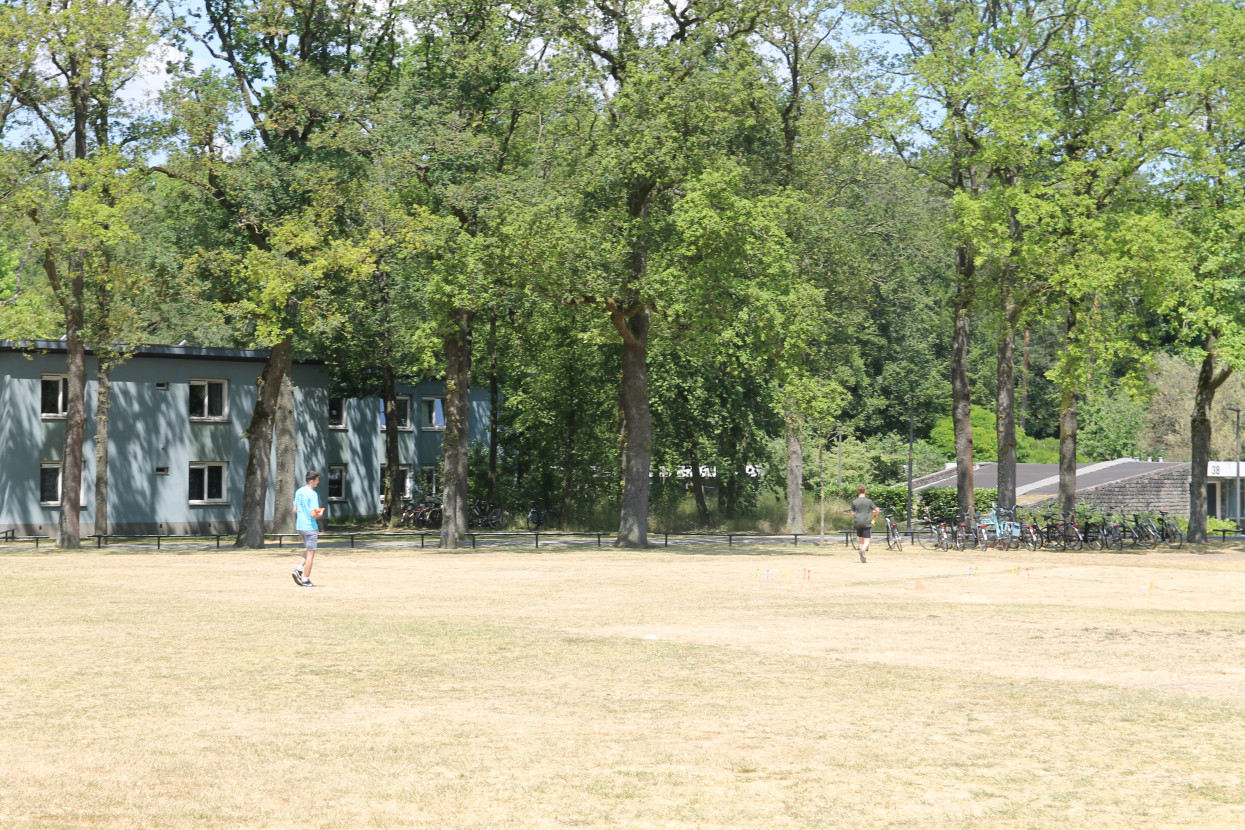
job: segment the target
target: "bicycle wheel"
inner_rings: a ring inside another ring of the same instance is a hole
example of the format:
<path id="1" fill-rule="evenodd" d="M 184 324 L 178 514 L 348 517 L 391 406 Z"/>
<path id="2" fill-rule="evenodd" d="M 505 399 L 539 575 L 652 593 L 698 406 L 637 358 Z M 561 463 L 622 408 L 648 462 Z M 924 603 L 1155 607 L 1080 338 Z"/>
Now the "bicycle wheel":
<path id="1" fill-rule="evenodd" d="M 1036 551 L 1040 545 L 1041 541 L 1036 529 L 1032 527 L 1025 527 L 1022 532 L 1022 544 L 1030 552 Z"/>
<path id="2" fill-rule="evenodd" d="M 1056 525 L 1050 525 L 1045 529 L 1044 536 L 1044 546 L 1056 551 L 1064 551 L 1066 547 L 1066 541 L 1062 529 Z"/>
<path id="3" fill-rule="evenodd" d="M 933 529 L 928 529 L 915 535 L 915 541 L 923 550 L 936 550 L 939 546 L 939 537 Z"/>
<path id="4" fill-rule="evenodd" d="M 888 546 L 897 551 L 902 551 L 902 537 L 897 527 L 893 525 L 888 529 Z"/>
<path id="5" fill-rule="evenodd" d="M 1076 551 L 1082 550 L 1083 545 L 1083 541 L 1078 529 L 1070 525 L 1065 525 L 1062 531 L 1064 540 L 1065 549 Z"/>
<path id="6" fill-rule="evenodd" d="M 529 531 L 535 531 L 540 529 L 541 524 L 539 511 L 532 509 L 528 511 L 525 517 L 525 528 Z"/>
<path id="7" fill-rule="evenodd" d="M 1171 548 L 1180 548 L 1183 541 L 1183 535 L 1174 521 L 1165 520 L 1163 524 L 1163 541 Z"/>
<path id="8" fill-rule="evenodd" d="M 1084 536 L 1085 545 L 1092 550 L 1099 550 L 1103 549 L 1105 543 L 1103 526 L 1096 523 L 1086 525 Z"/>

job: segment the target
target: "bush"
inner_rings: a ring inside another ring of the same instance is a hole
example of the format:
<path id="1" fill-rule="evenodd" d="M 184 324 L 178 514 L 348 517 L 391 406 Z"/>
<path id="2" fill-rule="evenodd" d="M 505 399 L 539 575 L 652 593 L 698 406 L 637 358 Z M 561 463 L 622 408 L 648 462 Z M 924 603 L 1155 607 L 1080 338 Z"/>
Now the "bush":
<path id="1" fill-rule="evenodd" d="M 944 518 L 952 518 L 958 514 L 957 488 L 952 487 L 930 487 L 919 492 L 921 504 L 919 511 L 923 513 L 924 509 L 928 507 L 930 511 L 935 517 Z M 975 502 L 979 511 L 984 507 L 997 500 L 998 493 L 996 488 L 975 488 L 974 492 Z"/>

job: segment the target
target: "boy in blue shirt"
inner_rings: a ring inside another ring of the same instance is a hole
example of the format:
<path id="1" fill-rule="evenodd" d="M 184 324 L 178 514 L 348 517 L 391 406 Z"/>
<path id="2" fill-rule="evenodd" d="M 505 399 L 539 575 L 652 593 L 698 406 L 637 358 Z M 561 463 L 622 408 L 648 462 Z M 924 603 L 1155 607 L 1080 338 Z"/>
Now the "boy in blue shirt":
<path id="1" fill-rule="evenodd" d="M 296 492 L 293 503 L 293 508 L 296 515 L 296 528 L 303 543 L 304 553 L 301 563 L 292 573 L 295 583 L 303 587 L 315 587 L 310 580 L 310 576 L 317 546 L 319 528 L 317 518 L 323 514 L 315 488 L 319 485 L 320 476 L 315 470 L 307 472 L 305 478 L 307 484 Z"/>

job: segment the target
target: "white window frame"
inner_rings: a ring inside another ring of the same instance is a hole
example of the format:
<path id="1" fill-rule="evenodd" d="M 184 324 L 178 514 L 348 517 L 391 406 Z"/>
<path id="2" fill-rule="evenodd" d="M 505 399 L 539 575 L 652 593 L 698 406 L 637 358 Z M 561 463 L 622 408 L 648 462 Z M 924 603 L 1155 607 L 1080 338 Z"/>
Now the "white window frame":
<path id="1" fill-rule="evenodd" d="M 331 502 L 344 502 L 348 500 L 347 493 L 347 482 L 348 480 L 346 464 L 329 464 L 327 467 L 327 472 L 325 481 L 326 485 L 326 501 Z M 331 495 L 332 472 L 340 470 L 341 490 L 341 496 L 336 496 Z"/>
<path id="2" fill-rule="evenodd" d="M 220 505 L 229 503 L 228 480 L 228 462 L 190 462 L 189 467 L 187 496 L 189 505 Z M 221 493 L 219 498 L 212 498 L 208 491 L 209 481 L 208 468 L 221 467 Z M 199 500 L 190 498 L 190 480 L 194 475 L 196 470 L 203 470 L 203 484 L 204 498 Z"/>
<path id="3" fill-rule="evenodd" d="M 403 488 L 403 492 L 399 494 L 399 498 L 410 498 L 412 494 L 411 478 L 410 473 L 410 466 L 405 464 L 400 464 L 399 469 L 402 474 Z M 387 473 L 387 464 L 382 464 L 380 468 L 380 477 L 378 494 L 383 498 L 385 483 L 385 477 Z"/>
<path id="4" fill-rule="evenodd" d="M 441 482 L 442 468 L 440 464 L 427 464 L 420 467 L 420 476 L 419 487 L 422 493 L 426 495 L 438 495 L 441 491 L 440 486 Z"/>
<path id="5" fill-rule="evenodd" d="M 68 378 L 68 374 L 49 374 L 41 374 L 40 395 L 40 410 L 41 418 L 45 420 L 63 420 L 67 418 Z M 58 411 L 53 413 L 43 412 L 43 384 L 47 382 L 58 382 Z"/>
<path id="6" fill-rule="evenodd" d="M 423 396 L 421 403 L 421 429 L 428 431 L 445 431 L 445 396 Z M 440 409 L 442 421 L 439 426 L 435 422 L 436 401 L 441 403 Z M 428 408 L 431 402 L 433 408 Z"/>
<path id="7" fill-rule="evenodd" d="M 408 432 L 413 430 L 411 418 L 411 396 L 407 395 L 398 395 L 394 397 L 396 405 L 400 405 L 404 402 L 406 406 L 406 416 L 405 421 L 399 419 L 398 426 L 398 430 Z M 380 398 L 379 424 L 382 431 L 386 430 L 386 424 L 384 406 L 384 399 Z"/>
<path id="8" fill-rule="evenodd" d="M 40 479 L 39 483 L 40 507 L 59 507 L 62 502 L 62 483 L 61 476 L 63 467 L 61 462 L 42 462 L 40 466 Z M 50 501 L 46 501 L 42 500 L 43 470 L 52 469 L 57 471 L 56 482 L 56 496 L 54 500 Z"/>
<path id="9" fill-rule="evenodd" d="M 204 387 L 204 401 L 205 415 L 189 414 L 189 420 L 196 422 L 220 422 L 227 421 L 229 417 L 229 383 L 227 379 L 211 378 L 191 378 L 188 385 L 188 412 L 190 404 L 191 390 L 198 385 Z M 210 398 L 210 384 L 221 384 L 222 413 L 218 415 L 208 413 Z"/>
<path id="10" fill-rule="evenodd" d="M 328 419 L 328 428 L 332 430 L 340 430 L 344 431 L 348 429 L 347 420 L 346 404 L 348 399 L 343 396 L 329 396 Z M 332 407 L 333 401 L 340 401 L 340 408 L 339 410 L 341 419 L 340 423 L 334 423 L 332 419 Z"/>

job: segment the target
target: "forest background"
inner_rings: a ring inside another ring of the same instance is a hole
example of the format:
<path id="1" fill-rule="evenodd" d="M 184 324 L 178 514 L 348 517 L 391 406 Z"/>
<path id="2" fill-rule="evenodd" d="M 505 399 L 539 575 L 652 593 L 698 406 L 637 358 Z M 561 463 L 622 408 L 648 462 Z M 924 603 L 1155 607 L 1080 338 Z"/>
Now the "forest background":
<path id="1" fill-rule="evenodd" d="M 77 547 L 87 348 L 101 355 L 97 495 L 106 527 L 108 372 L 143 343 L 270 348 L 247 438 L 251 452 L 239 545 L 261 545 L 272 442 L 296 355 L 327 358 L 337 393 L 379 395 L 394 416 L 395 384 L 433 377 L 446 380 L 443 544 L 454 545 L 466 528 L 467 499 L 551 506 L 565 527 L 617 527 L 619 545 L 644 545 L 650 527 L 806 527 L 806 504 L 821 485 L 904 481 L 910 452 L 916 476 L 957 463 L 959 508 L 973 509 L 973 461 L 1000 461 L 1000 503 L 1014 502 L 1016 462 L 1060 463 L 1062 502 L 1075 498 L 1075 462 L 1132 456 L 1194 461 L 1190 539 L 1205 538 L 1205 461 L 1236 455 L 1231 406 L 1245 406 L 1240 378 L 1245 226 L 1245 7 L 1235 0 L 909 0 L 687 2 L 202 0 L 2 0 L 0 21 L 0 339 L 65 339 L 68 407 L 60 544 Z M 467 445 L 468 385 L 490 389 L 492 446 Z"/>

